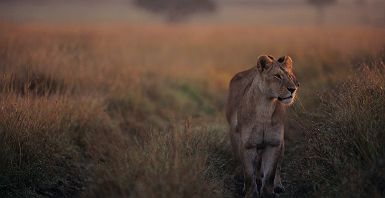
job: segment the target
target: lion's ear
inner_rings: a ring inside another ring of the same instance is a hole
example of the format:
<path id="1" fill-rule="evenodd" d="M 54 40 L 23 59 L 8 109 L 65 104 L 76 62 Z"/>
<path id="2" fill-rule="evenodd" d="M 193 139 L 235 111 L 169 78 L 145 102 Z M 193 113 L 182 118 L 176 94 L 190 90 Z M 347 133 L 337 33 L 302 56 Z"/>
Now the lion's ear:
<path id="1" fill-rule="evenodd" d="M 271 64 L 273 61 L 273 57 L 271 56 L 266 55 L 262 55 L 258 57 L 257 63 L 257 67 L 260 72 L 261 72 L 269 68 L 270 66 L 271 68 Z"/>
<path id="2" fill-rule="evenodd" d="M 293 61 L 292 60 L 290 56 L 282 56 L 284 57 L 280 57 L 277 61 L 283 66 L 284 69 L 285 67 L 285 70 L 291 70 L 292 68 Z"/>

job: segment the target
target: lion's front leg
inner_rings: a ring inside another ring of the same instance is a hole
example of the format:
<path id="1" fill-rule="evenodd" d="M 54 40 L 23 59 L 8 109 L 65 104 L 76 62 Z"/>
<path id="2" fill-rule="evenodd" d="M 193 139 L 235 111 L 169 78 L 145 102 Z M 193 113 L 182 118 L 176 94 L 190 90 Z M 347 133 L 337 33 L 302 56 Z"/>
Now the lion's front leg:
<path id="1" fill-rule="evenodd" d="M 258 135 L 258 133 L 255 133 L 253 129 L 249 127 L 250 128 L 246 127 L 241 130 L 241 141 L 240 149 L 241 159 L 243 167 L 244 179 L 244 187 L 245 197 L 251 197 L 255 198 L 259 197 L 259 193 L 257 184 L 256 179 L 261 175 L 256 172 L 257 164 L 258 155 L 258 151 L 257 147 L 259 142 L 261 138 Z"/>
<path id="2" fill-rule="evenodd" d="M 268 197 L 275 197 L 274 188 L 274 182 L 276 174 L 278 161 L 281 151 L 281 145 L 277 146 L 268 146 L 264 149 L 262 159 L 262 169 L 263 175 L 261 191 L 261 196 L 265 198 Z"/>
<path id="3" fill-rule="evenodd" d="M 282 143 L 281 149 L 277 164 L 277 168 L 274 180 L 274 192 L 277 193 L 282 193 L 286 190 L 285 189 L 282 184 L 280 173 L 281 173 L 281 165 L 283 160 L 284 152 L 284 143 Z"/>
<path id="4" fill-rule="evenodd" d="M 242 158 L 244 177 L 244 187 L 245 197 L 251 198 L 255 198 L 258 197 L 258 190 L 256 180 L 256 172 L 255 174 L 256 162 L 257 152 L 256 148 L 247 148 L 243 147 Z"/>
<path id="5" fill-rule="evenodd" d="M 230 134 L 230 138 L 233 151 L 234 156 L 237 161 L 241 161 L 241 153 L 240 155 L 241 147 L 241 137 L 239 132 L 235 131 L 237 129 L 231 129 Z"/>

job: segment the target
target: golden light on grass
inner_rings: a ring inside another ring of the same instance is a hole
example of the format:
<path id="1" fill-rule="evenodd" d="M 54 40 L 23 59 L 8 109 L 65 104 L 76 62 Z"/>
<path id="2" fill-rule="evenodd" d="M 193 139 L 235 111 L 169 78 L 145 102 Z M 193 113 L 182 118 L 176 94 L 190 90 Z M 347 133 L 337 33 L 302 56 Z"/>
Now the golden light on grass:
<path id="1" fill-rule="evenodd" d="M 294 69 L 300 82 L 300 101 L 289 113 L 287 136 L 289 146 L 286 170 L 287 174 L 295 174 L 293 165 L 299 165 L 296 148 L 302 148 L 307 140 L 299 139 L 307 126 L 323 121 L 305 119 L 318 110 L 321 99 L 316 95 L 327 89 L 339 92 L 335 85 L 356 76 L 358 65 L 378 60 L 375 65 L 381 65 L 385 41 L 385 30 L 381 28 L 361 27 L 290 27 L 226 25 L 217 26 L 203 25 L 101 25 L 78 25 L 19 24 L 1 23 L 0 28 L 0 137 L 3 145 L 0 149 L 0 176 L 0 191 L 8 196 L 44 195 L 49 196 L 123 196 L 146 197 L 221 197 L 236 194 L 239 187 L 233 179 L 235 168 L 230 149 L 223 110 L 229 80 L 236 72 L 253 66 L 259 54 L 290 55 L 294 60 Z M 350 111 L 342 111 L 343 108 L 351 108 L 353 104 L 337 103 L 336 112 L 349 115 Z M 357 142 L 358 153 L 368 153 L 361 143 Z M 296 186 L 290 185 L 288 195 L 297 195 Z M 344 118 L 340 121 L 345 124 L 360 117 Z M 295 178 L 284 177 L 288 184 L 298 182 Z M 362 105 L 370 107 L 371 96 L 361 95 L 369 99 Z M 317 192 L 315 181 L 307 193 Z M 331 146 L 321 139 L 321 150 Z M 374 126 L 384 125 L 375 117 Z M 323 111 L 313 114 L 325 116 Z M 306 120 L 301 122 L 292 118 L 298 118 Z M 375 111 L 379 116 L 383 109 Z M 373 84 L 375 90 L 378 84 Z"/>

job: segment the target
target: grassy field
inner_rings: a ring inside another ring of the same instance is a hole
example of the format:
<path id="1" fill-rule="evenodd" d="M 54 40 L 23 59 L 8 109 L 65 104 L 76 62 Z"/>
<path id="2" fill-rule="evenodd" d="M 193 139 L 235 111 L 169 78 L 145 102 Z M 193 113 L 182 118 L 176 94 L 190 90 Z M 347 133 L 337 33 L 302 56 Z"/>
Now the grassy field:
<path id="1" fill-rule="evenodd" d="M 286 192 L 282 197 L 381 197 L 385 195 L 385 131 L 385 30 L 380 28 L 360 27 L 254 27 L 227 25 L 220 26 L 190 25 L 134 25 L 83 26 L 71 25 L 16 24 L 0 23 L 0 197 L 238 197 L 242 186 L 231 151 L 224 114 L 224 110 L 228 81 L 237 72 L 253 66 L 259 54 L 290 55 L 294 61 L 294 70 L 301 84 L 298 101 L 288 111 L 286 129 L 286 156 L 284 160 L 283 177 Z"/>

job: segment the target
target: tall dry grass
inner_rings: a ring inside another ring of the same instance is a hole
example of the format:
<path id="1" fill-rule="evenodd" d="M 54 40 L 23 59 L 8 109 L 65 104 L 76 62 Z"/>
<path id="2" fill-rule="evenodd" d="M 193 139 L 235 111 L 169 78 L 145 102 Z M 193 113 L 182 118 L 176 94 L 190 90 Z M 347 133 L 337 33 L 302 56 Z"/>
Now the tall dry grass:
<path id="1" fill-rule="evenodd" d="M 337 134 L 351 134 L 345 131 L 360 131 L 367 127 L 373 127 L 366 133 L 355 133 L 351 157 L 363 156 L 375 161 L 381 153 L 368 156 L 367 145 L 375 145 L 372 149 L 378 150 L 381 142 L 369 135 L 374 131 L 381 135 L 381 93 L 376 97 L 365 91 L 371 82 L 358 90 L 358 96 L 348 104 L 343 99 L 356 90 L 355 85 L 347 85 L 361 63 L 369 62 L 373 57 L 383 55 L 385 30 L 376 28 L 308 28 L 223 26 L 219 27 L 201 26 L 129 26 L 121 25 L 99 26 L 59 26 L 35 24 L 21 25 L 2 23 L 0 30 L 0 85 L 1 99 L 0 140 L 3 145 L 0 149 L 0 195 L 11 197 L 65 196 L 104 197 L 228 197 L 237 196 L 240 187 L 234 179 L 235 167 L 228 141 L 227 126 L 222 115 L 229 80 L 234 73 L 253 65 L 258 54 L 291 55 L 295 62 L 294 69 L 301 83 L 300 97 L 289 113 L 287 132 L 288 148 L 284 164 L 284 180 L 288 190 L 287 195 L 313 196 L 317 193 L 339 192 L 340 187 L 328 180 L 321 180 L 332 174 L 324 170 L 341 170 L 350 160 L 342 160 L 331 169 L 325 169 L 321 164 L 301 160 L 303 150 L 310 140 L 321 138 L 319 150 L 312 147 L 307 150 L 317 156 L 321 153 L 327 153 L 326 160 L 335 152 L 350 159 L 350 150 L 339 149 L 349 147 L 342 144 L 333 145 L 339 139 L 309 130 L 329 125 L 336 127 L 324 130 L 342 129 Z M 294 177 L 288 177 L 302 166 L 309 170 L 321 170 L 306 176 L 307 171 Z M 338 95 L 326 99 L 317 95 L 324 90 L 334 90 Z M 376 105 L 380 108 L 352 108 L 359 104 L 364 107 Z M 343 93 L 335 84 L 346 84 Z M 324 101 L 335 106 L 317 106 Z M 348 178 L 344 172 L 339 172 L 341 178 Z M 349 170 L 362 170 L 354 165 Z M 355 115 L 364 115 L 365 122 Z M 377 79 L 372 76 L 358 79 Z"/>
<path id="2" fill-rule="evenodd" d="M 8 95 L 2 94 L 0 117 L 0 126 L 2 146 L 0 150 L 1 190 L 2 194 L 12 197 L 44 195 L 49 196 L 75 196 L 79 194 L 79 189 L 84 188 L 85 179 L 84 175 L 91 174 L 88 167 L 98 165 L 100 160 L 107 158 L 114 153 L 115 145 L 119 145 L 120 134 L 108 116 L 101 108 L 101 104 L 93 100 L 87 100 L 79 98 L 72 98 L 53 96 L 49 98 L 43 97 Z"/>
<path id="3" fill-rule="evenodd" d="M 311 184 L 311 188 L 315 191 L 317 196 L 340 197 L 382 197 L 385 193 L 385 171 L 384 167 L 385 145 L 385 135 L 384 131 L 385 123 L 385 102 L 384 98 L 385 74 L 384 58 L 380 58 L 362 66 L 357 69 L 355 74 L 350 76 L 344 81 L 335 84 L 332 90 L 325 91 L 320 94 L 321 102 L 316 108 L 316 112 L 308 112 L 304 114 L 311 118 L 307 119 L 302 122 L 303 130 L 308 131 L 303 140 L 302 144 L 297 150 L 303 157 L 297 165 L 309 171 L 305 172 L 293 171 L 298 175 L 298 179 Z"/>

